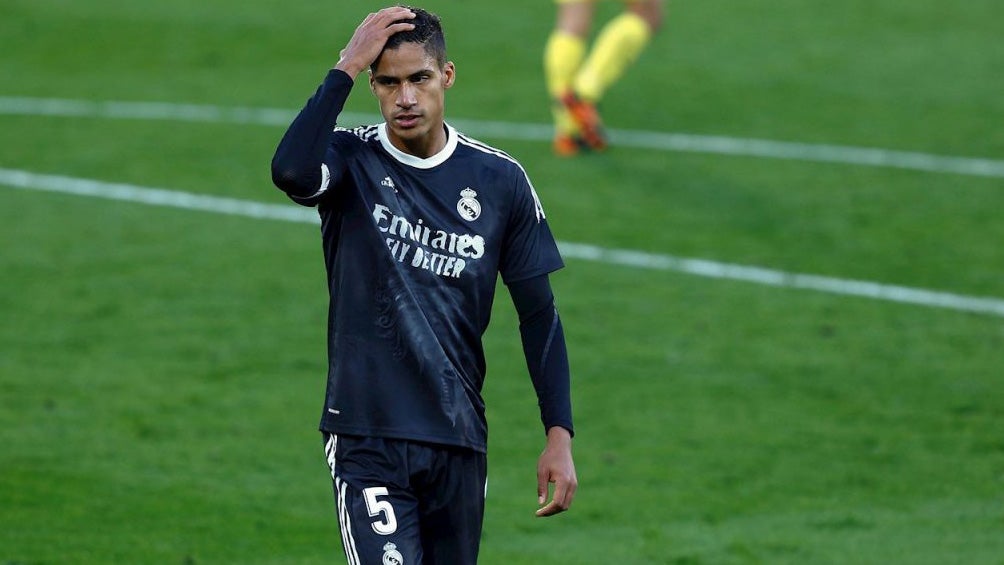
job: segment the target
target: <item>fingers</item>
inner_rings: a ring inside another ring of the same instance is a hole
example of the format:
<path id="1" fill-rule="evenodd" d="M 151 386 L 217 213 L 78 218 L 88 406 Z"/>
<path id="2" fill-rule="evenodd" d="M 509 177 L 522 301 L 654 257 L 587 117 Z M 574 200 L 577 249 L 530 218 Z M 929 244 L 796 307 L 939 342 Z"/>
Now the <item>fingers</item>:
<path id="1" fill-rule="evenodd" d="M 380 42 L 380 48 L 389 36 L 402 31 L 407 31 L 414 28 L 414 24 L 406 21 L 399 21 L 414 19 L 417 15 L 409 9 L 404 7 L 395 6 L 390 8 L 386 8 L 378 12 L 369 14 L 357 28 L 356 35 L 364 39 Z"/>
<path id="2" fill-rule="evenodd" d="M 540 517 L 547 517 L 555 515 L 564 511 L 556 502 L 553 501 L 545 506 L 539 509 L 535 512 L 535 516 Z"/>
<path id="3" fill-rule="evenodd" d="M 546 517 L 561 513 L 569 509 L 572 501 L 574 489 L 567 489 L 563 483 L 556 483 L 554 495 L 551 501 L 535 512 L 536 517 Z"/>
<path id="4" fill-rule="evenodd" d="M 413 29 L 415 25 L 407 21 L 400 21 L 414 19 L 417 15 L 409 9 L 404 7 L 395 6 L 370 14 L 360 23 L 346 46 L 340 53 L 339 60 L 335 67 L 345 71 L 353 77 L 376 60 L 383 49 L 388 38 L 396 33 Z"/>
<path id="5" fill-rule="evenodd" d="M 365 26 L 373 26 L 379 31 L 383 31 L 385 36 L 388 37 L 400 31 L 406 31 L 411 29 L 415 26 L 409 22 L 400 22 L 399 20 L 415 19 L 416 15 L 409 8 L 398 6 L 383 9 L 378 12 L 369 14 L 359 26 L 361 28 Z"/>
<path id="6" fill-rule="evenodd" d="M 553 481 L 555 485 L 554 494 L 550 502 L 545 505 L 549 484 L 552 480 L 543 479 L 540 475 L 538 478 L 538 504 L 542 506 L 534 513 L 538 517 L 545 517 L 554 515 L 565 511 L 569 509 L 574 498 L 574 494 L 577 488 L 577 482 L 574 476 L 570 477 L 562 477 Z"/>

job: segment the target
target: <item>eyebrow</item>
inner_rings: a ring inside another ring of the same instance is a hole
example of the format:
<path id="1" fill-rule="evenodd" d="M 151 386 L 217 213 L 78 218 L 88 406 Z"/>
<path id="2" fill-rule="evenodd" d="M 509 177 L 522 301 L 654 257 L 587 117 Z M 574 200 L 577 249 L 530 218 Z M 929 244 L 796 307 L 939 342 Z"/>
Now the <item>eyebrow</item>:
<path id="1" fill-rule="evenodd" d="M 435 70 L 429 68 L 425 68 L 410 74 L 405 77 L 406 80 L 411 80 L 435 75 Z M 374 76 L 374 80 L 381 82 L 396 82 L 401 80 L 400 77 L 384 74 L 378 74 Z"/>

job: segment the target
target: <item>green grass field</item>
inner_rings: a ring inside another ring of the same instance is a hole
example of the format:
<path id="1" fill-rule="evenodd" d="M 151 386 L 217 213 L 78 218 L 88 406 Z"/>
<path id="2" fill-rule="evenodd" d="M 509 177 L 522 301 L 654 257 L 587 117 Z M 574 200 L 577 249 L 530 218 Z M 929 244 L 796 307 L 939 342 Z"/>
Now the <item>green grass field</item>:
<path id="1" fill-rule="evenodd" d="M 500 4 L 431 0 L 422 5 L 442 15 L 459 82 L 448 94 L 448 116 L 525 164 L 561 242 L 641 252 L 650 259 L 687 259 L 823 277 L 837 290 L 801 288 L 572 255 L 553 280 L 573 366 L 579 491 L 571 512 L 549 520 L 536 519 L 535 464 L 543 439 L 509 298 L 501 291 L 486 340 L 491 438 L 489 491 L 482 564 L 1004 564 L 1004 65 L 1000 0 L 670 2 L 666 27 L 600 108 L 619 145 L 605 154 L 560 161 L 535 131 L 549 119 L 539 61 L 554 12 L 550 1 L 521 0 Z M 86 179 L 108 194 L 112 183 L 286 206 L 269 179 L 269 159 L 284 129 L 280 122 L 245 118 L 235 108 L 297 110 L 331 66 L 358 21 L 378 4 L 353 2 L 48 0 L 4 0 L 0 13 L 0 564 L 298 564 L 343 562 L 328 478 L 316 425 L 323 396 L 325 285 L 316 225 L 222 213 L 64 192 Z M 791 143 L 784 154 L 718 153 L 707 144 L 684 151 L 664 143 L 672 134 Z M 828 159 L 842 147 L 914 154 L 896 166 L 872 166 L 856 158 Z M 851 295 L 852 280 L 919 292 L 908 302 Z M 164 104 L 158 117 L 115 114 L 113 102 Z M 349 100 L 348 111 L 376 115 L 373 98 L 360 87 Z M 936 304 L 945 295 L 975 300 L 975 309 Z M 646 131 L 663 141 L 632 147 Z M 493 133 L 490 122 L 508 125 L 514 133 Z"/>

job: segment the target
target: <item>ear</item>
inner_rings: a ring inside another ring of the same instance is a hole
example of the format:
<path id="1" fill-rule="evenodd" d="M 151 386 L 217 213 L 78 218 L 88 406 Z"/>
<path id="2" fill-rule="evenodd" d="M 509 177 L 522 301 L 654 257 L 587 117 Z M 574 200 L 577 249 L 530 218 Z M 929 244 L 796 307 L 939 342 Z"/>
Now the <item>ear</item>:
<path id="1" fill-rule="evenodd" d="M 443 78 L 444 76 L 443 85 L 444 89 L 447 89 L 453 86 L 456 78 L 456 71 L 454 63 L 452 61 L 448 61 L 445 65 L 443 71 Z"/>
<path id="2" fill-rule="evenodd" d="M 371 92 L 375 95 L 376 93 L 374 76 L 372 70 L 368 70 L 369 84 Z"/>

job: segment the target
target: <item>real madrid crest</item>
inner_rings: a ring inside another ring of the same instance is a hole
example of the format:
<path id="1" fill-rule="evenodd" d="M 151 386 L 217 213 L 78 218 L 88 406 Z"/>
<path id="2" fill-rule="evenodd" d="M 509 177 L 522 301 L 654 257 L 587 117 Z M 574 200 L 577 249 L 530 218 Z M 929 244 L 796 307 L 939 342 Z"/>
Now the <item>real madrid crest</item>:
<path id="1" fill-rule="evenodd" d="M 457 210 L 461 217 L 468 221 L 473 221 L 479 218 L 481 211 L 481 207 L 480 202 L 476 199 L 477 193 L 468 186 L 460 192 L 461 198 L 457 204 Z"/>
<path id="2" fill-rule="evenodd" d="M 396 549 L 396 545 L 392 543 L 387 543 L 384 547 L 384 553 L 382 559 L 383 565 L 404 565 L 404 559 L 401 553 Z"/>

